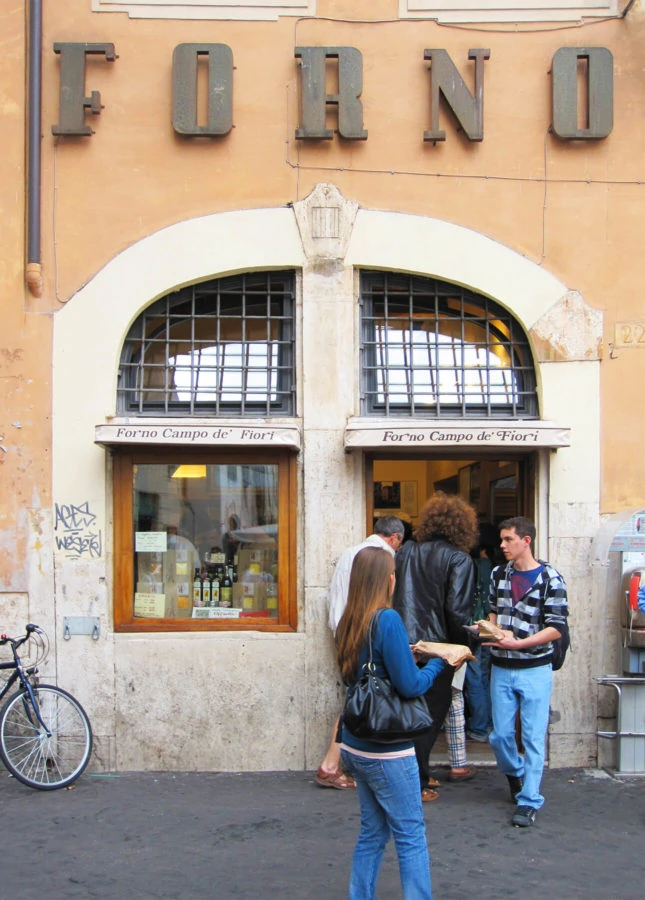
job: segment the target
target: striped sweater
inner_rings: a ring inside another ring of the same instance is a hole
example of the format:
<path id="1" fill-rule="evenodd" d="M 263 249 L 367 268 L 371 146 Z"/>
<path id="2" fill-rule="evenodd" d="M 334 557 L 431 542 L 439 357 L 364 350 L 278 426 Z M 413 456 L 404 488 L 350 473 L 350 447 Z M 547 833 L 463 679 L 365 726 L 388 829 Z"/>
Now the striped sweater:
<path id="1" fill-rule="evenodd" d="M 515 638 L 524 639 L 549 626 L 556 628 L 565 624 L 568 614 L 567 590 L 564 580 L 557 570 L 547 562 L 538 560 L 543 567 L 530 590 L 513 606 L 511 587 L 511 576 L 514 570 L 512 563 L 496 567 L 492 573 L 490 587 L 490 602 L 491 612 L 496 614 L 498 626 L 512 632 Z M 552 642 L 522 650 L 508 650 L 491 647 L 491 663 L 506 668 L 528 668 L 549 664 L 552 657 Z"/>

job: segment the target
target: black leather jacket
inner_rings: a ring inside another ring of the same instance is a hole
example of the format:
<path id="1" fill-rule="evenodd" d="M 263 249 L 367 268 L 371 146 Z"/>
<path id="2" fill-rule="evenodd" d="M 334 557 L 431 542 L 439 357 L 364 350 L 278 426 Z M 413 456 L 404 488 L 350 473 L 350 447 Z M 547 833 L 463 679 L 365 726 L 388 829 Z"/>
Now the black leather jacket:
<path id="1" fill-rule="evenodd" d="M 474 602 L 475 576 L 474 564 L 469 554 L 457 549 L 447 541 L 439 539 L 420 543 L 411 540 L 405 543 L 396 554 L 396 583 L 393 598 L 393 606 L 403 618 L 411 643 L 421 640 L 456 643 L 469 645 L 469 637 L 463 626 L 469 624 Z"/>

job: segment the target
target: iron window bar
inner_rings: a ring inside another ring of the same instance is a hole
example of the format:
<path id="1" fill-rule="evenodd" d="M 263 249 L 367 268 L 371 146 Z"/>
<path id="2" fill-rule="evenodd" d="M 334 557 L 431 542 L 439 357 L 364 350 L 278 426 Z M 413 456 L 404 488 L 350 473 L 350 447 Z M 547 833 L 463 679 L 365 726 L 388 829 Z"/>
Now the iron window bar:
<path id="1" fill-rule="evenodd" d="M 290 272 L 248 273 L 188 286 L 157 300 L 138 317 L 127 336 L 122 349 L 117 396 L 118 411 L 144 415 L 191 415 L 258 416 L 293 415 L 295 410 L 295 352 L 294 348 L 295 276 Z"/>
<path id="2" fill-rule="evenodd" d="M 361 393 L 363 414 L 441 417 L 534 418 L 538 415 L 536 380 L 529 342 L 521 327 L 507 310 L 489 298 L 448 282 L 397 273 L 361 272 Z"/>

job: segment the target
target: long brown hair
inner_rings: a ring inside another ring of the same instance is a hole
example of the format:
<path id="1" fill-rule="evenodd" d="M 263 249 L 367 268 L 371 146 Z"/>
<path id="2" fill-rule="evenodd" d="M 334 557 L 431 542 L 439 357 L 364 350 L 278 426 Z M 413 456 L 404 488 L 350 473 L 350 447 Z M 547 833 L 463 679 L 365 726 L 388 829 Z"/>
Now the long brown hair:
<path id="1" fill-rule="evenodd" d="M 360 551 L 354 559 L 350 576 L 347 604 L 338 626 L 336 634 L 337 642 L 337 658 L 342 677 L 346 683 L 356 681 L 360 652 L 367 638 L 368 627 L 373 613 L 380 608 L 388 608 L 391 604 L 391 583 L 390 576 L 394 571 L 394 556 L 387 551 L 376 547 L 367 547 Z"/>

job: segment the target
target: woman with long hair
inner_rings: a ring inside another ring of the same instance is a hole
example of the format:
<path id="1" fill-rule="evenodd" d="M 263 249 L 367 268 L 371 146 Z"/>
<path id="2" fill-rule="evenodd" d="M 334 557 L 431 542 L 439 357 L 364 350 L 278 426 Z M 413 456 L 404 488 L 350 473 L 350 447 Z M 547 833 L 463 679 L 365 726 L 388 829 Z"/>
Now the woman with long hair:
<path id="1" fill-rule="evenodd" d="M 401 882 L 405 900 L 432 900 L 430 864 L 419 784 L 419 772 L 412 739 L 390 744 L 358 739 L 343 726 L 341 752 L 343 767 L 356 780 L 361 812 L 361 828 L 354 853 L 348 900 L 373 900 L 384 849 L 392 834 L 397 852 Z M 395 583 L 394 560 L 386 550 L 368 547 L 360 551 L 355 558 L 351 572 L 347 605 L 337 629 L 337 657 L 344 683 L 354 685 L 369 656 L 369 633 L 373 615 L 377 615 L 372 644 L 372 658 L 377 676 L 388 677 L 402 697 L 412 698 L 425 694 L 445 664 L 441 659 L 432 659 L 422 668 L 417 668 L 402 619 L 391 607 L 391 598 Z"/>

